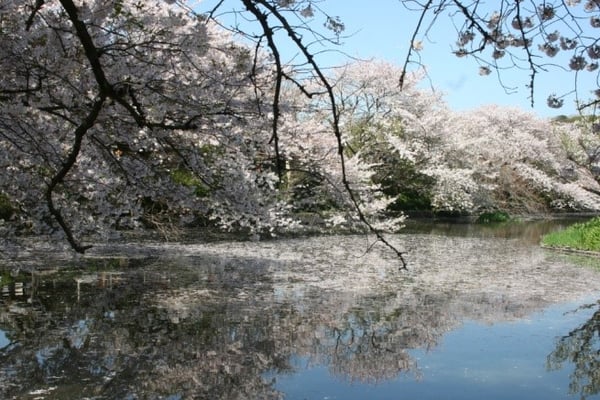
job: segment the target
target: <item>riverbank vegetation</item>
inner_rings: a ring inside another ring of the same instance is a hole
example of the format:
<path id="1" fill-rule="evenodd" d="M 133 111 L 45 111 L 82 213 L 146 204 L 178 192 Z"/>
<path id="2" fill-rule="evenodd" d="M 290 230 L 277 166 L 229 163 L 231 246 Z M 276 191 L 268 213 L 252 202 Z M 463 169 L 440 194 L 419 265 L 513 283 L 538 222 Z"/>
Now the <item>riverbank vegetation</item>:
<path id="1" fill-rule="evenodd" d="M 570 226 L 563 230 L 549 233 L 542 238 L 542 244 L 549 247 L 555 248 L 587 251 L 600 252 L 600 217 L 596 217 L 587 222 L 577 223 Z"/>

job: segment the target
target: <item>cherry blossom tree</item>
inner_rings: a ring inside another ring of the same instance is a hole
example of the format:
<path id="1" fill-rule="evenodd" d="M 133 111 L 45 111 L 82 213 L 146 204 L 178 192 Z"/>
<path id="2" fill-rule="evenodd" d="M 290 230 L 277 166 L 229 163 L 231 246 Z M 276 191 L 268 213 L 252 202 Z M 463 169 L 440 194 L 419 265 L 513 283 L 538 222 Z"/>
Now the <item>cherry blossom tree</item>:
<path id="1" fill-rule="evenodd" d="M 397 194 L 395 200 L 408 193 L 421 200 L 421 204 L 414 202 L 395 203 L 400 210 L 419 210 L 476 215 L 485 212 L 500 210 L 512 213 L 528 214 L 564 210 L 600 210 L 599 186 L 593 171 L 597 166 L 597 141 L 590 137 L 591 128 L 580 120 L 577 124 L 556 123 L 515 108 L 487 106 L 468 112 L 451 112 L 439 95 L 419 88 L 419 74 L 406 75 L 403 89 L 392 83 L 401 73 L 401 67 L 378 61 L 353 63 L 340 70 L 336 82 L 336 92 L 339 98 L 341 122 L 347 136 L 346 150 L 371 165 L 374 172 L 372 178 L 390 193 Z"/>
<path id="2" fill-rule="evenodd" d="M 471 112 L 456 113 L 448 123 L 446 155 L 443 164 L 453 169 L 470 170 L 469 176 L 473 185 L 470 191 L 459 191 L 469 193 L 469 205 L 466 209 L 482 211 L 499 209 L 526 214 L 563 210 L 600 210 L 600 199 L 597 192 L 598 183 L 588 169 L 579 167 L 568 156 L 564 143 L 565 136 L 576 129 L 570 125 L 558 125 L 519 109 L 495 106 L 486 106 Z"/>
<path id="3" fill-rule="evenodd" d="M 402 89 L 397 83 L 397 78 L 402 72 L 399 67 L 390 63 L 375 60 L 354 62 L 340 69 L 336 78 L 336 91 L 340 104 L 342 125 L 347 137 L 345 138 L 347 152 L 355 158 L 361 159 L 372 166 L 373 172 L 372 178 L 391 199 L 388 211 L 403 209 L 429 209 L 431 205 L 429 201 L 431 180 L 421 172 L 431 160 L 437 157 L 440 140 L 438 136 L 449 112 L 439 94 L 416 88 L 423 75 L 417 74 L 407 75 Z"/>
<path id="4" fill-rule="evenodd" d="M 402 225 L 403 215 L 396 219 L 384 212 L 388 204 L 395 199 L 382 192 L 380 185 L 372 179 L 376 171 L 373 162 L 358 155 L 344 152 L 344 169 L 340 168 L 339 157 L 340 144 L 335 136 L 331 134 L 331 123 L 328 110 L 323 105 L 324 101 L 323 96 L 315 95 L 307 98 L 295 85 L 286 85 L 284 89 L 285 108 L 296 110 L 295 112 L 286 112 L 282 114 L 280 131 L 285 134 L 286 140 L 281 147 L 286 159 L 286 191 L 299 198 L 292 203 L 301 210 L 307 210 L 321 214 L 328 226 L 345 227 L 354 230 L 365 224 L 354 211 L 357 205 L 372 226 L 385 231 L 395 231 Z M 339 121 L 343 148 L 348 149 L 348 139 L 344 104 L 337 94 L 342 83 L 337 76 L 332 76 L 335 98 L 338 102 Z M 311 85 L 307 84 L 306 88 L 315 88 L 319 84 L 315 82 Z M 352 193 L 350 197 L 348 187 Z"/>
<path id="5" fill-rule="evenodd" d="M 416 80 L 406 68 L 414 58 L 426 26 L 445 11 L 458 21 L 456 55 L 477 57 L 483 74 L 509 66 L 528 70 L 532 94 L 536 75 L 552 65 L 546 61 L 560 50 L 571 55 L 566 66 L 577 74 L 597 69 L 596 35 L 583 28 L 584 20 L 593 29 L 597 27 L 597 2 L 499 2 L 497 10 L 488 10 L 482 2 L 464 3 L 456 0 L 402 1 L 403 6 L 421 11 L 404 68 L 381 80 L 387 66 L 379 64 L 368 74 L 364 66 L 349 66 L 331 74 L 319 65 L 314 54 L 338 43 L 346 28 L 342 20 L 323 11 L 316 0 L 242 0 L 234 2 L 219 1 L 209 10 L 177 0 L 132 1 L 26 0 L 0 0 L 1 83 L 0 162 L 6 172 L 0 179 L 0 202 L 3 206 L 2 238 L 23 232 L 63 236 L 78 253 L 86 250 L 85 236 L 91 234 L 107 237 L 116 230 L 148 226 L 157 228 L 190 223 L 209 223 L 223 228 L 262 232 L 293 224 L 292 214 L 314 198 L 324 199 L 325 209 L 352 211 L 354 219 L 388 243 L 373 220 L 409 187 L 416 174 L 390 176 L 377 156 L 388 153 L 428 179 L 427 194 L 435 208 L 475 210 L 490 175 L 481 162 L 462 165 L 450 160 L 448 148 L 457 147 L 457 154 L 477 151 L 463 144 L 470 134 L 450 134 L 448 109 L 433 96 L 414 90 Z M 290 42 L 297 53 L 289 57 L 282 53 L 281 40 Z M 539 168 L 526 169 L 533 181 L 540 182 Z M 550 106 L 561 105 L 561 96 L 549 98 Z M 597 100 L 580 101 L 581 108 L 594 106 Z M 405 186 L 393 188 L 396 177 L 407 181 Z M 340 222 L 340 214 L 329 213 L 330 221 Z"/>
<path id="6" fill-rule="evenodd" d="M 284 113 L 297 113 L 282 97 L 285 81 L 328 112 L 318 125 L 321 133 L 326 126 L 323 154 L 336 161 L 319 168 L 340 198 L 339 204 L 353 209 L 359 221 L 388 243 L 367 217 L 379 210 L 366 191 L 359 192 L 360 176 L 366 169 L 356 162 L 346 163 L 333 87 L 302 40 L 297 25 L 291 25 L 286 16 L 308 17 L 311 9 L 264 1 L 242 1 L 263 31 L 259 35 L 246 34 L 244 44 L 221 28 L 211 15 L 201 15 L 183 3 L 168 1 L 142 3 L 124 0 L 81 2 L 71 0 L 35 1 L 0 2 L 2 55 L 0 67 L 6 76 L 0 87 L 0 98 L 5 110 L 0 120 L 0 159 L 8 173 L 1 178 L 2 199 L 11 205 L 9 221 L 2 224 L 3 237 L 22 232 L 63 236 L 78 253 L 86 251 L 85 235 L 110 236 L 115 230 L 136 228 L 141 224 L 156 227 L 191 222 L 199 217 L 222 228 L 266 232 L 291 223 L 287 198 L 280 196 L 286 166 L 283 151 Z M 270 18 L 275 18 L 303 54 L 308 75 L 297 65 L 284 65 L 279 57 Z M 337 36 L 344 26 L 334 18 L 329 18 L 327 28 Z M 295 157 L 317 154 L 313 144 Z M 290 135 L 289 149 L 298 148 L 292 141 L 303 139 Z M 269 52 L 263 52 L 263 40 Z"/>
<path id="7" fill-rule="evenodd" d="M 187 222 L 199 213 L 223 228 L 246 227 L 254 229 L 272 225 L 280 205 L 273 191 L 277 179 L 270 165 L 268 122 L 261 108 L 271 89 L 268 73 L 262 70 L 261 57 L 245 46 L 236 44 L 226 32 L 181 6 L 164 1 L 141 3 L 126 1 L 75 2 L 71 0 L 56 1 L 5 1 L 1 2 L 2 22 L 0 39 L 3 50 L 0 67 L 4 74 L 0 90 L 3 112 L 0 118 L 0 159 L 6 172 L 1 179 L 2 194 L 16 207 L 15 220 L 3 226 L 7 233 L 25 229 L 29 232 L 64 235 L 74 249 L 82 253 L 87 248 L 79 240 L 89 233 L 105 233 L 146 222 L 160 225 L 162 214 Z"/>

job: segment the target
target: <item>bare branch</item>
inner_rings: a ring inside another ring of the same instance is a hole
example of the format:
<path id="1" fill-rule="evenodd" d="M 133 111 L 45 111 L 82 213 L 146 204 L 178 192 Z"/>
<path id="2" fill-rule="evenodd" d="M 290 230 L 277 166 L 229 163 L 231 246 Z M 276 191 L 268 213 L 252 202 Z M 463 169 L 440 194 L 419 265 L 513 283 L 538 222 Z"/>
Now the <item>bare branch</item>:
<path id="1" fill-rule="evenodd" d="M 275 75 L 275 83 L 272 108 L 273 115 L 272 128 L 272 135 L 270 141 L 273 143 L 276 157 L 276 168 L 280 182 L 281 181 L 283 172 L 283 162 L 279 148 L 278 126 L 280 115 L 280 110 L 279 106 L 282 82 L 284 74 L 279 51 L 273 37 L 273 30 L 269 25 L 266 15 L 259 10 L 251 0 L 243 0 L 243 2 L 249 12 L 251 12 L 257 19 L 261 26 L 267 41 L 268 46 L 272 53 L 275 61 L 276 70 Z"/>
<path id="2" fill-rule="evenodd" d="M 421 26 L 428 11 L 434 0 L 429 0 L 424 6 L 416 27 L 414 29 L 409 48 L 405 60 L 402 70 L 402 73 L 399 79 L 399 86 L 401 90 L 404 85 L 404 81 L 406 76 L 408 65 L 411 59 L 412 52 L 415 48 L 416 39 L 421 27 Z"/>

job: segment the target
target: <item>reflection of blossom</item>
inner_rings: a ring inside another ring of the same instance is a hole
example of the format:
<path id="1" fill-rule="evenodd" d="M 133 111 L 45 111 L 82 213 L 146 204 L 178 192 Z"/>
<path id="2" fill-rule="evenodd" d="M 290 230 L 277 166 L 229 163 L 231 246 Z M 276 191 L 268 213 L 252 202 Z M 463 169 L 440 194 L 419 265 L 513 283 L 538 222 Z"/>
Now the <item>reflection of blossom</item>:
<path id="1" fill-rule="evenodd" d="M 36 295 L 46 300 L 27 303 L 25 327 L 23 314 L 16 315 L 3 309 L 1 317 L 19 343 L 3 354 L 0 366 L 0 398 L 20 398 L 25 389 L 29 394 L 32 373 L 53 381 L 52 386 L 71 387 L 90 397 L 133 398 L 157 398 L 173 392 L 184 398 L 242 398 L 283 399 L 265 373 L 290 373 L 295 359 L 304 358 L 328 368 L 336 377 L 353 382 L 376 383 L 402 375 L 420 377 L 411 349 L 435 349 L 444 335 L 465 320 L 495 322 L 523 317 L 551 302 L 578 297 L 587 292 L 596 292 L 600 286 L 598 274 L 548 257 L 540 248 L 523 246 L 522 241 L 404 234 L 392 238 L 420 248 L 413 256 L 410 279 L 397 272 L 396 260 L 377 245 L 369 253 L 356 257 L 366 245 L 364 236 L 318 237 L 270 242 L 230 242 L 196 245 L 164 244 L 149 251 L 156 256 L 158 250 L 162 256 L 144 262 L 138 270 L 129 269 L 113 289 L 85 286 L 77 303 L 74 287 L 72 297 L 65 296 L 63 279 L 72 283 L 73 275 L 51 277 L 53 285 L 39 284 Z M 107 309 L 120 310 L 109 318 L 104 317 Z M 74 332 L 85 341 L 69 341 Z"/>

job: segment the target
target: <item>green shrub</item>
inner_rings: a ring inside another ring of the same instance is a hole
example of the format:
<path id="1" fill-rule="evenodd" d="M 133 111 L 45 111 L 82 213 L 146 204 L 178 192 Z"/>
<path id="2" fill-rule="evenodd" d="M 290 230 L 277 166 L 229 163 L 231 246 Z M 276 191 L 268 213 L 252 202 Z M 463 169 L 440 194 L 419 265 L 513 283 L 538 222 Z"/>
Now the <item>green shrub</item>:
<path id="1" fill-rule="evenodd" d="M 15 209 L 11 203 L 9 197 L 3 194 L 0 194 L 0 219 L 8 220 L 9 219 L 14 215 L 15 211 Z"/>
<path id="2" fill-rule="evenodd" d="M 179 168 L 181 169 L 176 169 L 171 172 L 171 176 L 174 181 L 179 184 L 188 187 L 194 188 L 195 195 L 199 197 L 204 197 L 208 196 L 210 190 L 202 181 L 191 172 L 187 170 Z"/>
<path id="3" fill-rule="evenodd" d="M 503 211 L 495 211 L 493 212 L 487 212 L 480 214 L 477 220 L 478 223 L 493 223 L 506 222 L 510 220 L 510 218 L 509 214 Z"/>

